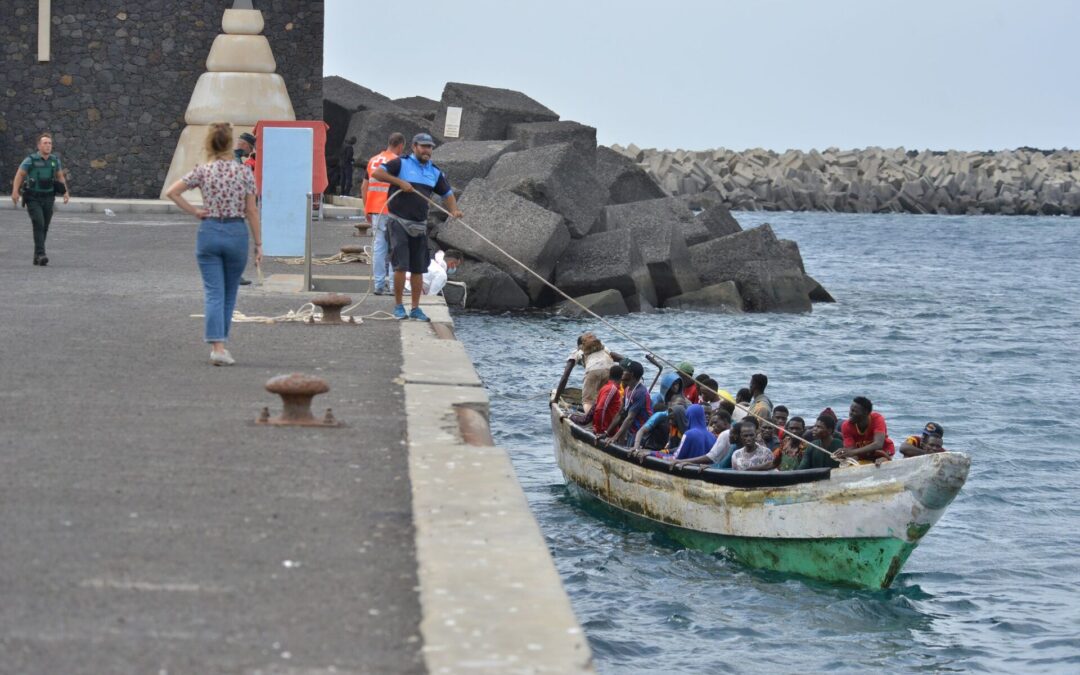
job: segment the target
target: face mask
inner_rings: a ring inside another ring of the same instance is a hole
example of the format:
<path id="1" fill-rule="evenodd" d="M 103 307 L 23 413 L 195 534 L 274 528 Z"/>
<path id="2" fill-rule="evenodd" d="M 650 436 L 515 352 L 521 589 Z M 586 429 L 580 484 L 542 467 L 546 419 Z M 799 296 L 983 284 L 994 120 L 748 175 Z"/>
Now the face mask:
<path id="1" fill-rule="evenodd" d="M 456 266 L 453 268 L 448 268 L 447 271 L 447 275 L 450 276 L 454 276 L 457 270 Z"/>
<path id="2" fill-rule="evenodd" d="M 235 148 L 237 149 L 234 149 L 234 155 L 237 160 L 242 160 L 245 156 L 245 151 L 239 148 Z"/>

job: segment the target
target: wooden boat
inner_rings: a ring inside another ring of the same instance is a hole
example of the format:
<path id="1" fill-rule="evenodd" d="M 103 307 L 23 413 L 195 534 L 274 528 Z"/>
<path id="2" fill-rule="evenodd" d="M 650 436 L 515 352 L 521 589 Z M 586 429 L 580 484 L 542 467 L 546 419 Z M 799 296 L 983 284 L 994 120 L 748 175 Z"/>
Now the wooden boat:
<path id="1" fill-rule="evenodd" d="M 971 459 L 963 453 L 948 452 L 856 467 L 779 472 L 748 472 L 674 467 L 670 462 L 650 457 L 639 463 L 621 446 L 599 443 L 591 430 L 574 424 L 569 417 L 570 408 L 565 400 L 555 400 L 553 391 L 550 406 L 557 462 L 566 479 L 613 508 L 662 524 L 665 533 L 686 546 L 711 552 L 720 550 L 751 567 L 794 573 L 822 580 L 871 588 L 888 588 L 916 546 L 956 496 L 966 480 Z"/>

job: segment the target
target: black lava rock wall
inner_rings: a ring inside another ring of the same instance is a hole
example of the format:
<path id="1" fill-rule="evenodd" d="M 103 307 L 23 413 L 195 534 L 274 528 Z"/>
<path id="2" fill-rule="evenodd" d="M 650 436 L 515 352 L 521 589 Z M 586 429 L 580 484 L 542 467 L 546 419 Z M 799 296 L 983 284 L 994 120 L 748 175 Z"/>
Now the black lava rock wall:
<path id="1" fill-rule="evenodd" d="M 162 0 L 52 0 L 51 61 L 37 62 L 37 2 L 0 2 L 0 120 L 0 193 L 9 193 L 18 163 L 33 150 L 37 133 L 51 131 L 76 197 L 158 198 L 184 121 L 186 108 L 215 36 L 221 33 L 222 13 L 234 4 L 229 0 L 188 0 L 184 3 Z M 322 119 L 323 2 L 319 0 L 255 0 L 254 7 L 263 11 L 266 34 L 277 60 L 277 72 L 284 77 L 298 119 Z"/>

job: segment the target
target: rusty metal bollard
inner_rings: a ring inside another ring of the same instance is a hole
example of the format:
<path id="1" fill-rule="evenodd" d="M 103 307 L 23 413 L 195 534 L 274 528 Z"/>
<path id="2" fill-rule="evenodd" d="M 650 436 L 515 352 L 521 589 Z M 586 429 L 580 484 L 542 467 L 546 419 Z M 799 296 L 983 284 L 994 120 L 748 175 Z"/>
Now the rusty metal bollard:
<path id="1" fill-rule="evenodd" d="M 344 255 L 357 255 L 357 256 L 365 254 L 365 247 L 362 245 L 344 245 L 340 247 L 340 253 Z"/>
<path id="2" fill-rule="evenodd" d="M 336 427 L 344 426 L 333 415 L 329 408 L 323 420 L 318 419 L 312 414 L 311 405 L 313 397 L 330 390 L 329 384 L 324 378 L 297 373 L 281 375 L 271 378 L 265 385 L 267 391 L 280 395 L 283 401 L 283 410 L 280 416 L 270 417 L 267 407 L 262 410 L 256 423 L 261 425 L 282 426 L 303 426 Z"/>
<path id="3" fill-rule="evenodd" d="M 321 320 L 317 323 L 326 324 L 342 324 L 353 323 L 351 318 L 343 318 L 341 315 L 341 310 L 352 303 L 352 298 L 347 295 L 335 293 L 330 293 L 323 295 L 317 296 L 311 300 L 312 304 L 322 309 L 322 315 Z M 309 323 L 315 323 L 314 316 Z"/>

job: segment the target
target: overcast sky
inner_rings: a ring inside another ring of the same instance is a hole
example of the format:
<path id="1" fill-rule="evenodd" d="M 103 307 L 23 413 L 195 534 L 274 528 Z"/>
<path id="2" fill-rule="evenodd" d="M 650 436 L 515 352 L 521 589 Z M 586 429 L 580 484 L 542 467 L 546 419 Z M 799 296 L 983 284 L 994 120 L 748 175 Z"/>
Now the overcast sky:
<path id="1" fill-rule="evenodd" d="M 325 74 L 342 76 L 394 98 L 417 95 L 438 99 L 447 80 L 520 90 L 566 118 L 597 127 L 599 143 L 666 148 L 849 148 L 870 146 L 978 150 L 1033 146 L 1045 148 L 1079 147 L 1080 2 L 1061 0 L 679 0 L 644 2 L 637 0 L 462 0 L 458 2 L 326 0 Z"/>

